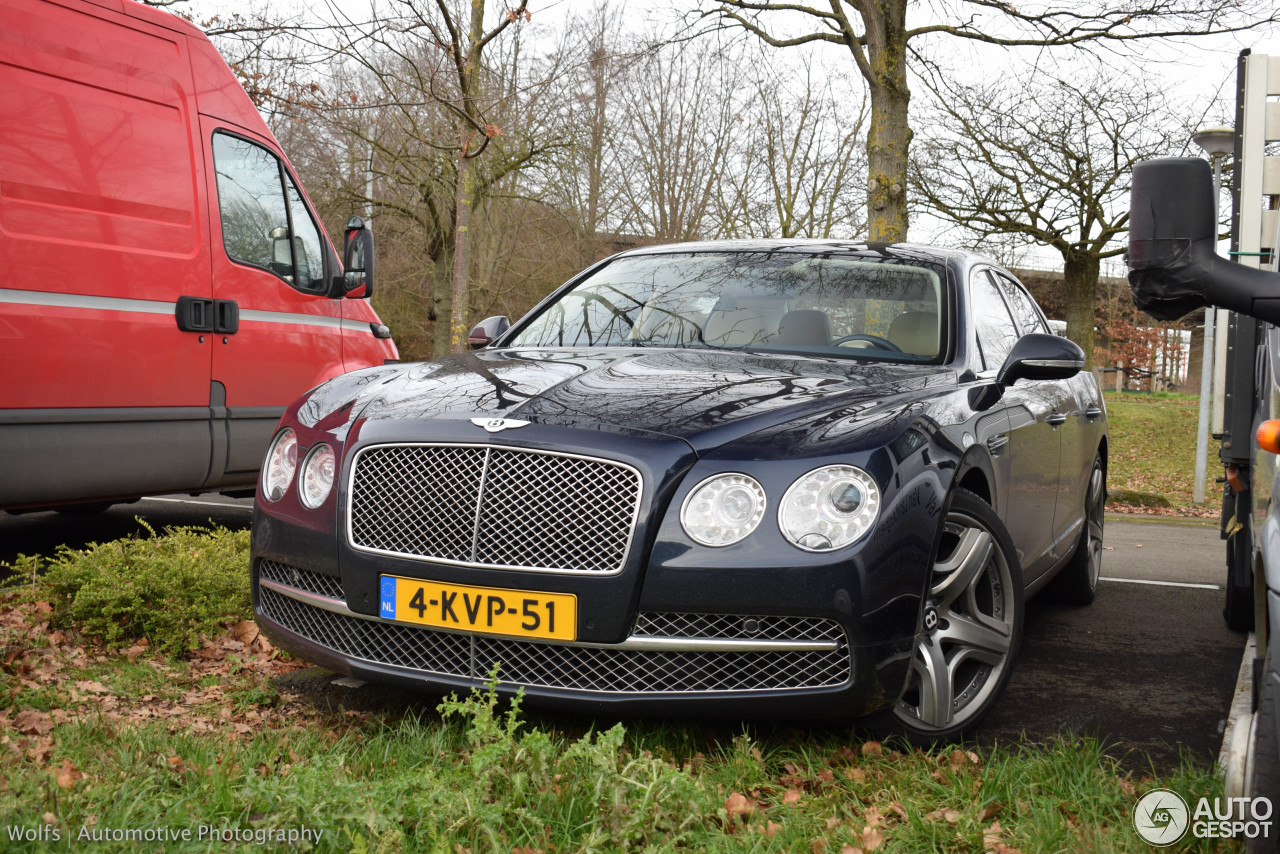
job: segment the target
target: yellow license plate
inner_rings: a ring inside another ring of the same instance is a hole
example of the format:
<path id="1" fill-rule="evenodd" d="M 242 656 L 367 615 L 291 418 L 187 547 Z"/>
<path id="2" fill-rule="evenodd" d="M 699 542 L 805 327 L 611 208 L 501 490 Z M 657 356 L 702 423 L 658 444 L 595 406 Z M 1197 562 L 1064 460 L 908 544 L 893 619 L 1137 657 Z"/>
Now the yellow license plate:
<path id="1" fill-rule="evenodd" d="M 576 596 L 572 595 L 450 584 L 386 575 L 381 578 L 380 617 L 441 628 L 507 636 L 571 641 L 576 639 Z"/>

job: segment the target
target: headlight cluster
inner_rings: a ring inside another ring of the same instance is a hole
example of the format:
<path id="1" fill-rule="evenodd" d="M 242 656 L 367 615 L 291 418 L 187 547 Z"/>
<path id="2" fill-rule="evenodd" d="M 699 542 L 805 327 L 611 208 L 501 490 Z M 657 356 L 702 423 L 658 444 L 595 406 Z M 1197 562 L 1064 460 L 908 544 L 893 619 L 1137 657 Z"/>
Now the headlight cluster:
<path id="1" fill-rule="evenodd" d="M 298 469 L 298 444 L 295 432 L 288 428 L 279 433 L 270 447 L 262 473 L 262 491 L 268 503 L 277 501 L 286 493 Z M 298 479 L 299 498 L 305 506 L 314 510 L 321 506 L 332 490 L 336 474 L 336 456 L 332 448 L 323 442 L 311 447 L 303 463 L 301 474 Z"/>
<path id="2" fill-rule="evenodd" d="M 861 469 L 846 465 L 829 465 L 812 470 L 794 481 L 784 495 L 778 513 L 778 524 L 786 539 L 800 549 L 813 552 L 833 551 L 855 542 L 870 530 L 880 510 L 880 493 L 875 481 Z M 692 490 L 682 505 L 680 519 L 685 532 L 695 541 L 703 545 L 717 547 L 730 545 L 743 539 L 755 530 L 765 515 L 767 500 L 763 487 L 754 479 L 742 473 L 725 473 L 706 478 Z"/>

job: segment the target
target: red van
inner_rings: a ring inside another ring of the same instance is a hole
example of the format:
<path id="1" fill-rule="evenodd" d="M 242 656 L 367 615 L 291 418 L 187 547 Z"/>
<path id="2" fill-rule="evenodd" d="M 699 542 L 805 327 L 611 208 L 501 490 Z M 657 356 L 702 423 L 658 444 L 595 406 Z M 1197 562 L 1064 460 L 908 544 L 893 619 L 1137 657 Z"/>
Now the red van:
<path id="1" fill-rule="evenodd" d="M 0 306 L 0 509 L 100 504 L 152 493 L 251 490 L 269 440 L 285 406 L 311 387 L 346 371 L 397 360 L 397 349 L 367 299 L 372 287 L 372 238 L 357 218 L 348 224 L 348 255 L 369 260 L 342 267 L 287 159 L 236 78 L 204 34 L 177 16 L 126 0 L 0 0 Z"/>

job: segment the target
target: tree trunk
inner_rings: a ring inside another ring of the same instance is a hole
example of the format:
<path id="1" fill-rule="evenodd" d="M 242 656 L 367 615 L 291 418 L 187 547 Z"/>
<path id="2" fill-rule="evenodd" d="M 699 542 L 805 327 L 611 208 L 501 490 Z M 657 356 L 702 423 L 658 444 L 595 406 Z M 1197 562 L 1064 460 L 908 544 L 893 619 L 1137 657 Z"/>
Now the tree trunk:
<path id="1" fill-rule="evenodd" d="M 470 308 L 468 275 L 469 271 L 470 239 L 469 225 L 474 191 L 470 157 L 466 156 L 470 145 L 464 144 L 459 158 L 457 178 L 456 223 L 452 288 L 449 327 L 450 351 L 462 352 L 466 347 Z"/>
<path id="2" fill-rule="evenodd" d="M 434 261 L 432 273 L 433 283 L 433 312 L 435 320 L 432 338 L 432 358 L 441 358 L 450 352 L 452 339 L 451 328 L 453 273 L 453 253 L 447 251 L 442 253 L 440 258 Z"/>
<path id="3" fill-rule="evenodd" d="M 906 199 L 908 152 L 913 133 L 909 125 L 908 112 L 910 96 L 906 70 L 906 3 L 901 0 L 889 0 L 879 3 L 879 19 L 884 30 L 877 39 L 868 38 L 868 60 L 871 77 L 868 81 L 871 105 L 871 114 L 867 140 L 868 168 L 868 239 L 872 242 L 899 242 L 907 240 L 908 220 Z"/>
<path id="4" fill-rule="evenodd" d="M 1085 357 L 1085 370 L 1092 370 L 1093 362 L 1095 311 L 1100 265 L 1099 258 L 1086 254 L 1064 253 L 1064 281 L 1067 300 L 1067 337 L 1083 349 Z"/>

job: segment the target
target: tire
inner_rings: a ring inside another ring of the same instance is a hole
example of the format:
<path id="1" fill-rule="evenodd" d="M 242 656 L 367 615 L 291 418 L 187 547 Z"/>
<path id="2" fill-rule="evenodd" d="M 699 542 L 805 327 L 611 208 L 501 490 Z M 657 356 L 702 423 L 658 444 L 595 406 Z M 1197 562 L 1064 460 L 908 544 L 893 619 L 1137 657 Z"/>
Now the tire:
<path id="1" fill-rule="evenodd" d="M 1280 739 L 1277 735 L 1277 725 L 1276 692 L 1263 690 L 1256 720 L 1256 731 L 1252 761 L 1252 775 L 1246 786 L 1246 794 L 1254 798 L 1265 797 L 1274 805 L 1280 804 Z M 1276 826 L 1273 815 L 1272 836 L 1268 839 L 1254 839 L 1246 841 L 1245 849 L 1250 854 L 1267 854 L 1274 851 Z M 1269 654 L 1265 661 L 1264 680 L 1269 677 L 1273 663 Z"/>
<path id="2" fill-rule="evenodd" d="M 940 539 L 936 545 L 929 590 L 921 614 L 919 631 L 905 690 L 891 711 L 895 727 L 914 743 L 924 745 L 953 740 L 980 721 L 993 708 L 1011 674 L 1021 638 L 1024 618 L 1024 589 L 1020 565 L 1008 531 L 992 507 L 972 492 L 958 488 L 950 499 Z"/>
<path id="3" fill-rule="evenodd" d="M 1250 529 L 1246 527 L 1229 537 L 1227 543 L 1227 573 L 1225 602 L 1223 615 L 1227 626 L 1234 631 L 1248 632 L 1254 630 L 1254 600 L 1252 538 Z"/>
<path id="4" fill-rule="evenodd" d="M 1070 605 L 1086 606 L 1094 601 L 1102 564 L 1105 515 L 1106 480 L 1101 458 L 1097 457 L 1094 461 L 1085 498 L 1085 524 L 1072 556 L 1050 584 L 1050 595 L 1056 600 Z"/>

